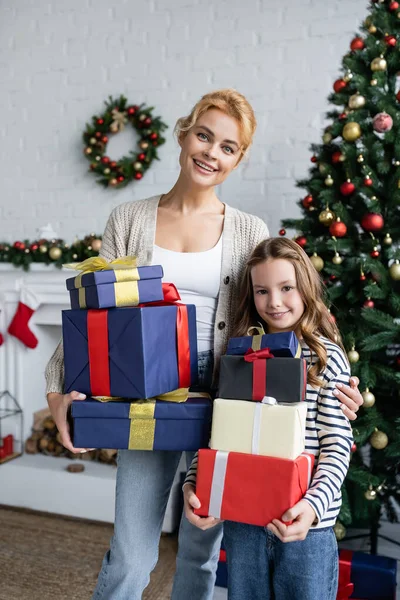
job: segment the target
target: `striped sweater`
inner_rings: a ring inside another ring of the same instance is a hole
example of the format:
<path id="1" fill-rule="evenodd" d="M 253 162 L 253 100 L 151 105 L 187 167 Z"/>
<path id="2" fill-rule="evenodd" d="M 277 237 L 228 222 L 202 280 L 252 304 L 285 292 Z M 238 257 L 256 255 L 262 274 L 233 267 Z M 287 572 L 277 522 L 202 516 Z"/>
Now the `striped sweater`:
<path id="1" fill-rule="evenodd" d="M 309 489 L 304 497 L 315 510 L 317 519 L 312 527 L 316 528 L 334 526 L 341 507 L 341 487 L 347 473 L 353 440 L 351 427 L 349 421 L 340 408 L 340 403 L 333 394 L 337 383 L 349 384 L 350 370 L 346 357 L 340 347 L 325 338 L 321 338 L 327 348 L 327 365 L 323 373 L 320 377 L 324 384 L 318 389 L 314 388 L 308 383 L 306 392 L 307 412 L 305 445 L 305 450 L 315 456 L 315 466 Z M 189 469 L 185 482 L 196 485 L 197 458 L 197 453 Z M 316 361 L 316 355 L 312 356 L 309 347 L 302 342 L 303 355 L 307 362 L 308 368 Z"/>

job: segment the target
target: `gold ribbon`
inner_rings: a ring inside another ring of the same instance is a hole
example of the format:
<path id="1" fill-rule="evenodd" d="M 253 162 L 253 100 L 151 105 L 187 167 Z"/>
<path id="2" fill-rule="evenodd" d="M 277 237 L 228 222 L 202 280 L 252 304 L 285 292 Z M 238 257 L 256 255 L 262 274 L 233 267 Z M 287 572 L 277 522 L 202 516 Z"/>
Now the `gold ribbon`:
<path id="1" fill-rule="evenodd" d="M 135 450 L 152 450 L 154 445 L 154 439 L 156 422 L 154 415 L 156 400 L 140 400 L 132 403 L 131 402 L 129 415 L 130 421 L 130 431 L 129 436 L 128 449 Z"/>
<path id="2" fill-rule="evenodd" d="M 126 281 L 124 282 L 120 282 L 114 283 L 114 290 L 116 305 L 118 307 L 133 306 L 137 306 L 139 303 L 139 296 L 138 281 Z"/>
<path id="3" fill-rule="evenodd" d="M 79 305 L 81 309 L 86 309 L 86 291 L 84 287 L 79 287 L 78 291 Z"/>
<path id="4" fill-rule="evenodd" d="M 154 402 L 157 400 L 173 402 L 180 403 L 187 401 L 188 398 L 197 398 L 201 397 L 204 398 L 211 399 L 210 393 L 204 392 L 189 392 L 188 388 L 179 388 L 173 391 L 148 399 L 143 399 L 133 401 L 135 402 Z M 119 397 L 97 396 L 93 396 L 93 398 L 101 402 L 105 402 L 126 400 L 126 399 Z"/>
<path id="5" fill-rule="evenodd" d="M 135 256 L 128 256 L 115 259 L 108 263 L 103 257 L 91 257 L 79 263 L 67 263 L 62 266 L 64 267 L 82 272 L 77 277 L 76 275 L 74 282 L 75 288 L 81 288 L 82 286 L 81 279 L 84 274 L 107 270 L 113 270 L 115 273 L 116 281 L 119 282 L 136 281 L 140 280 L 140 277 L 137 266 L 137 260 Z"/>
<path id="6" fill-rule="evenodd" d="M 251 348 L 255 351 L 260 350 L 261 348 L 262 336 L 266 334 L 262 326 L 256 327 L 258 326 L 251 326 L 247 331 L 247 335 L 252 336 L 252 341 Z M 298 341 L 296 351 L 294 358 L 301 358 L 302 351 L 300 343 Z M 252 335 L 253 330 L 257 331 L 257 335 Z"/>

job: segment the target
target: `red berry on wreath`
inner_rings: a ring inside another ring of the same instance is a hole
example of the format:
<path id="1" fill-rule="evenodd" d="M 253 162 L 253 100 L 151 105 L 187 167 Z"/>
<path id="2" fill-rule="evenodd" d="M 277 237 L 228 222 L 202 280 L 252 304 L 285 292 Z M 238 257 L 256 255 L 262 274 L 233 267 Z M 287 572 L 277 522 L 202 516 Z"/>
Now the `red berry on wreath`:
<path id="1" fill-rule="evenodd" d="M 153 120 L 149 117 L 146 117 L 144 121 L 143 122 L 145 126 L 147 126 L 151 125 L 152 121 Z"/>
<path id="2" fill-rule="evenodd" d="M 331 224 L 329 228 L 329 231 L 332 236 L 339 237 L 343 237 L 346 235 L 347 231 L 347 227 L 339 218 Z"/>
<path id="3" fill-rule="evenodd" d="M 355 188 L 355 185 L 348 179 L 347 181 L 342 184 L 341 183 L 340 189 L 341 193 L 345 196 L 349 196 L 350 195 L 354 192 Z"/>
<path id="4" fill-rule="evenodd" d="M 384 220 L 382 215 L 373 213 L 366 213 L 361 220 L 361 225 L 364 230 L 368 232 L 376 232 L 382 229 L 384 225 Z"/>
<path id="5" fill-rule="evenodd" d="M 124 181 L 125 178 L 123 178 L 125 177 L 121 175 L 117 177 L 117 181 L 120 183 Z"/>
<path id="6" fill-rule="evenodd" d="M 279 235 L 281 236 L 285 236 L 286 234 L 286 230 L 283 228 L 279 230 Z"/>
<path id="7" fill-rule="evenodd" d="M 100 132 L 96 132 L 95 135 L 96 138 L 99 139 L 102 137 L 102 133 Z"/>
<path id="8" fill-rule="evenodd" d="M 153 132 L 150 136 L 150 139 L 153 140 L 157 140 L 158 138 L 158 137 L 157 133 Z"/>
<path id="9" fill-rule="evenodd" d="M 347 82 L 342 79 L 339 79 L 335 81 L 333 85 L 333 88 L 336 93 L 338 93 L 344 89 L 347 85 Z"/>
<path id="10" fill-rule="evenodd" d="M 13 246 L 15 249 L 19 249 L 21 248 L 21 244 L 23 244 L 19 241 L 15 241 L 17 242 L 14 242 Z"/>
<path id="11" fill-rule="evenodd" d="M 103 164 L 107 164 L 111 162 L 110 161 L 109 157 L 105 156 L 104 155 L 101 159 L 101 161 Z"/>
<path id="12" fill-rule="evenodd" d="M 136 108 L 133 106 L 129 107 L 128 107 L 127 111 L 128 115 L 132 116 L 133 115 L 136 113 Z"/>
<path id="13" fill-rule="evenodd" d="M 101 140 L 103 144 L 107 144 L 108 142 L 108 138 L 107 136 L 103 136 Z"/>
<path id="14" fill-rule="evenodd" d="M 138 172 L 136 172 L 134 176 L 134 177 L 136 180 L 140 180 L 143 176 L 142 173 Z"/>
<path id="15" fill-rule="evenodd" d="M 145 154 L 142 153 L 138 155 L 138 160 L 140 161 L 144 161 L 145 159 Z"/>
<path id="16" fill-rule="evenodd" d="M 370 177 L 366 177 L 364 180 L 364 185 L 369 187 L 372 186 L 373 182 L 371 178 Z"/>
<path id="17" fill-rule="evenodd" d="M 389 5 L 389 9 L 390 11 L 394 11 L 398 9 L 399 7 L 399 3 L 396 1 L 391 1 Z"/>
<path id="18" fill-rule="evenodd" d="M 306 246 L 307 242 L 307 238 L 304 236 L 300 236 L 296 238 L 295 241 L 300 247 L 304 248 Z"/>
<path id="19" fill-rule="evenodd" d="M 363 39 L 359 37 L 357 37 L 353 39 L 350 45 L 350 47 L 352 51 L 361 50 L 365 47 Z"/>
<path id="20" fill-rule="evenodd" d="M 103 125 L 104 123 L 104 119 L 100 118 L 98 119 L 97 120 L 97 124 L 99 125 Z"/>
<path id="21" fill-rule="evenodd" d="M 374 301 L 370 299 L 367 299 L 363 304 L 364 307 L 367 308 L 374 308 Z"/>

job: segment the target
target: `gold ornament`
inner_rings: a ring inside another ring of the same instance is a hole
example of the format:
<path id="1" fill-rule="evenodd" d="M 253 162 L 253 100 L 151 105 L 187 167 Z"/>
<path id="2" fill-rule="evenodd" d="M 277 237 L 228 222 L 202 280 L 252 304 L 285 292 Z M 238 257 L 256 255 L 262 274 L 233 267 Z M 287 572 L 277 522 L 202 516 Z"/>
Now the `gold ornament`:
<path id="1" fill-rule="evenodd" d="M 368 386 L 362 394 L 362 397 L 364 401 L 364 405 L 363 403 L 364 408 L 370 408 L 374 405 L 376 400 L 374 394 L 370 391 Z"/>
<path id="2" fill-rule="evenodd" d="M 385 71 L 387 68 L 387 63 L 382 54 L 381 56 L 374 59 L 372 61 L 370 66 L 372 71 Z"/>
<path id="3" fill-rule="evenodd" d="M 388 246 L 390 246 L 391 245 L 393 241 L 390 235 L 390 233 L 386 233 L 385 236 L 384 240 L 383 238 L 383 243 Z"/>
<path id="4" fill-rule="evenodd" d="M 349 108 L 354 109 L 361 108 L 365 105 L 366 101 L 365 97 L 358 93 L 351 95 L 348 102 Z"/>
<path id="5" fill-rule="evenodd" d="M 323 269 L 324 265 L 324 262 L 322 258 L 314 252 L 314 253 L 310 258 L 311 261 L 317 271 L 319 272 Z"/>
<path id="6" fill-rule="evenodd" d="M 39 246 L 39 251 L 44 254 L 48 252 L 48 247 L 45 245 L 43 244 Z"/>
<path id="7" fill-rule="evenodd" d="M 367 500 L 371 501 L 376 499 L 376 495 L 377 495 L 376 491 L 370 486 L 368 490 L 366 491 L 364 495 Z"/>
<path id="8" fill-rule="evenodd" d="M 376 79 L 371 79 L 370 84 L 372 86 L 376 86 L 378 84 L 378 80 Z"/>
<path id="9" fill-rule="evenodd" d="M 61 249 L 59 247 L 55 246 L 55 247 L 50 248 L 49 253 L 50 258 L 53 260 L 57 260 L 61 257 L 62 253 Z"/>
<path id="10" fill-rule="evenodd" d="M 400 161 L 397 160 L 394 162 L 395 166 L 400 166 Z"/>
<path id="11" fill-rule="evenodd" d="M 325 180 L 325 185 L 329 187 L 333 185 L 334 182 L 332 176 L 330 175 L 328 175 Z"/>
<path id="12" fill-rule="evenodd" d="M 328 206 L 327 208 L 320 213 L 319 218 L 320 223 L 321 223 L 327 227 L 329 227 L 331 223 L 335 220 L 336 217 L 335 212 L 334 214 Z"/>
<path id="13" fill-rule="evenodd" d="M 95 158 L 96 161 L 99 162 L 100 162 L 101 158 L 101 156 L 97 155 Z"/>
<path id="14" fill-rule="evenodd" d="M 116 178 L 112 178 L 109 182 L 109 185 L 113 187 L 115 187 L 118 183 L 117 179 Z"/>
<path id="15" fill-rule="evenodd" d="M 360 154 L 357 158 L 357 162 L 359 163 L 363 163 L 364 162 L 364 158 L 362 154 Z"/>
<path id="16" fill-rule="evenodd" d="M 92 145 L 96 144 L 97 141 L 96 138 L 92 138 L 94 137 L 90 138 L 90 144 Z"/>
<path id="17" fill-rule="evenodd" d="M 371 24 L 368 28 L 369 33 L 373 33 L 372 34 L 376 33 L 377 29 L 375 25 Z"/>
<path id="18" fill-rule="evenodd" d="M 376 428 L 370 438 L 370 443 L 373 448 L 377 450 L 379 450 L 383 449 L 387 446 L 389 439 L 388 441 L 388 436 L 383 432 L 377 429 Z"/>
<path id="19" fill-rule="evenodd" d="M 335 254 L 333 258 L 332 257 L 332 262 L 336 265 L 340 265 L 342 263 L 343 259 L 339 254 L 338 252 L 335 252 Z"/>
<path id="20" fill-rule="evenodd" d="M 322 139 L 324 144 L 329 144 L 331 142 L 332 138 L 332 134 L 328 132 L 327 132 L 323 134 Z"/>
<path id="21" fill-rule="evenodd" d="M 142 163 L 138 161 L 134 163 L 133 166 L 136 171 L 138 171 L 142 169 Z"/>
<path id="22" fill-rule="evenodd" d="M 338 520 L 334 526 L 334 531 L 337 541 L 340 541 L 345 537 L 346 533 L 346 529 L 344 525 L 339 521 Z"/>
<path id="23" fill-rule="evenodd" d="M 25 248 L 25 253 L 28 254 L 30 253 L 30 249 L 29 248 Z"/>
<path id="24" fill-rule="evenodd" d="M 84 149 L 84 153 L 87 155 L 93 154 L 92 153 L 93 151 L 91 147 L 87 147 Z"/>
<path id="25" fill-rule="evenodd" d="M 390 266 L 389 271 L 390 276 L 393 280 L 398 281 L 400 280 L 400 264 L 399 260 L 395 260 L 395 262 Z"/>
<path id="26" fill-rule="evenodd" d="M 143 121 L 147 118 L 145 114 L 141 114 L 139 118 L 139 121 Z"/>
<path id="27" fill-rule="evenodd" d="M 72 257 L 75 261 L 78 257 L 78 255 L 77 254 L 73 254 Z"/>
<path id="28" fill-rule="evenodd" d="M 321 163 L 318 167 L 319 171 L 321 174 L 325 174 L 327 169 L 327 166 L 325 164 Z"/>
<path id="29" fill-rule="evenodd" d="M 342 133 L 343 138 L 347 141 L 351 142 L 357 140 L 361 135 L 362 134 L 360 125 L 358 123 L 354 122 L 348 122 L 344 127 Z"/>
<path id="30" fill-rule="evenodd" d="M 345 82 L 349 82 L 353 77 L 353 75 L 351 71 L 348 71 L 344 74 L 343 79 Z"/>
<path id="31" fill-rule="evenodd" d="M 109 168 L 105 168 L 103 172 L 105 175 L 111 174 L 109 173 L 111 172 Z"/>
<path id="32" fill-rule="evenodd" d="M 149 145 L 147 141 L 141 141 L 139 144 L 140 148 L 144 150 L 146 150 L 147 149 Z"/>
<path id="33" fill-rule="evenodd" d="M 92 247 L 93 251 L 99 252 L 101 248 L 102 244 L 102 240 L 98 239 L 94 239 L 92 242 Z"/>
<path id="34" fill-rule="evenodd" d="M 348 359 L 351 364 L 354 364 L 358 362 L 360 357 L 358 352 L 356 351 L 354 345 L 351 350 L 347 353 Z"/>

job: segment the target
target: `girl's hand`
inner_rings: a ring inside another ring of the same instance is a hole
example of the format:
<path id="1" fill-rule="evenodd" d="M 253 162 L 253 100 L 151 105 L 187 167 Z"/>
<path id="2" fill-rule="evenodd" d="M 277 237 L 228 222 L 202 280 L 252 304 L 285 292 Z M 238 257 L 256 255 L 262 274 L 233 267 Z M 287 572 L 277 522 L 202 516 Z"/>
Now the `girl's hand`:
<path id="1" fill-rule="evenodd" d="M 348 418 L 349 420 L 353 421 L 357 419 L 357 411 L 364 401 L 361 394 L 358 389 L 359 381 L 358 377 L 350 377 L 350 386 L 339 383 L 335 385 L 337 389 L 333 392 L 337 399 L 342 403 L 341 408 L 343 412 Z"/>
<path id="2" fill-rule="evenodd" d="M 67 412 L 70 405 L 74 400 L 84 400 L 86 396 L 76 391 L 73 391 L 68 394 L 50 393 L 46 396 L 51 413 L 61 437 L 61 442 L 65 448 L 74 453 L 83 453 L 89 450 L 88 448 L 75 448 L 72 443 L 70 435 L 70 428 L 67 419 Z"/>
<path id="3" fill-rule="evenodd" d="M 184 497 L 184 507 L 185 515 L 189 522 L 202 530 L 206 530 L 211 528 L 217 524 L 221 522 L 221 520 L 213 517 L 201 517 L 194 514 L 194 508 L 200 508 L 201 504 L 198 497 L 195 494 L 195 488 L 189 483 L 184 485 L 183 489 Z"/>
<path id="4" fill-rule="evenodd" d="M 273 533 L 283 542 L 303 541 L 306 537 L 310 528 L 316 517 L 316 514 L 312 506 L 304 499 L 300 501 L 290 509 L 286 511 L 282 517 L 282 521 L 293 521 L 292 525 L 287 525 L 276 519 L 266 527 Z"/>

